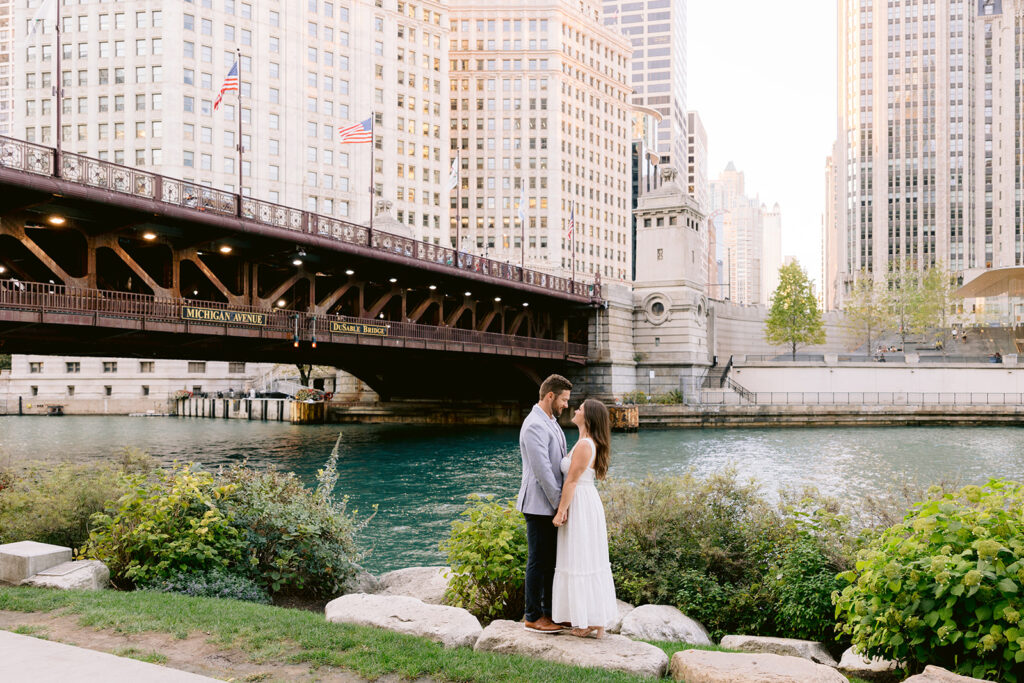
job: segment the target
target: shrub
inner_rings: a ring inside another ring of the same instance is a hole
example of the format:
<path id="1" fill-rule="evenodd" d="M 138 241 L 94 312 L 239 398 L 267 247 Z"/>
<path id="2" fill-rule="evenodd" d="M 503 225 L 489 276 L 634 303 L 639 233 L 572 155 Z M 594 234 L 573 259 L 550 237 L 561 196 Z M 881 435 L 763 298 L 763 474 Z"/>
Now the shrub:
<path id="1" fill-rule="evenodd" d="M 982 487 L 970 486 L 919 504 L 902 521 L 880 534 L 859 555 L 855 568 L 839 576 L 847 586 L 833 596 L 841 629 L 852 637 L 854 648 L 870 657 L 880 656 L 904 662 L 912 673 L 931 663 L 972 677 L 1015 682 L 1024 681 L 1024 627 L 1019 626 L 1024 604 L 1021 589 L 1024 579 L 1024 484 L 995 480 Z"/>
<path id="2" fill-rule="evenodd" d="M 303 388 L 296 392 L 295 397 L 295 401 L 319 401 L 323 399 L 323 393 L 315 389 Z"/>
<path id="3" fill-rule="evenodd" d="M 623 404 L 644 404 L 649 403 L 650 400 L 644 391 L 637 390 L 623 394 L 622 401 Z"/>
<path id="4" fill-rule="evenodd" d="M 142 453 L 128 448 L 113 462 L 81 464 L 34 465 L 16 473 L 12 471 L 0 472 L 0 543 L 31 540 L 79 549 L 89 536 L 89 521 L 92 515 L 103 510 L 108 503 L 118 499 L 125 491 L 121 477 L 122 473 L 148 471 L 153 465 L 153 459 Z"/>
<path id="5" fill-rule="evenodd" d="M 727 634 L 735 633 L 759 634 L 767 631 L 774 618 L 774 612 L 769 608 L 771 601 L 762 592 L 759 584 L 742 586 L 723 582 L 701 571 L 693 569 L 683 569 L 676 578 L 677 591 L 670 603 L 706 627 L 712 640 L 718 641 Z"/>
<path id="6" fill-rule="evenodd" d="M 515 499 L 504 504 L 472 494 L 468 499 L 468 507 L 461 515 L 464 519 L 453 521 L 449 538 L 440 544 L 440 549 L 446 553 L 452 571 L 447 596 L 448 601 L 455 606 L 464 607 L 485 621 L 502 618 L 518 620 L 524 613 L 524 590 L 527 544 L 525 519 L 515 508 Z"/>
<path id="7" fill-rule="evenodd" d="M 166 578 L 139 587 L 139 588 L 180 594 L 196 597 L 206 597 L 239 600 L 264 604 L 270 604 L 270 597 L 254 580 L 249 577 L 217 569 L 207 571 L 191 572 L 176 572 Z"/>
<path id="8" fill-rule="evenodd" d="M 808 533 L 801 533 L 787 548 L 783 558 L 772 578 L 778 625 L 784 626 L 787 637 L 818 641 L 823 643 L 838 654 L 848 646 L 846 642 L 836 644 L 836 625 L 831 598 L 832 593 L 842 586 L 836 577 L 838 569 L 831 563 L 815 537 Z"/>
<path id="9" fill-rule="evenodd" d="M 80 554 L 82 558 L 102 560 L 110 568 L 112 585 L 123 589 L 169 577 L 178 572 L 201 571 L 230 566 L 242 558 L 242 545 L 238 531 L 217 504 L 233 491 L 233 485 L 219 485 L 210 474 L 198 470 L 191 464 L 176 464 L 171 470 L 156 470 L 150 474 L 127 474 L 122 477 L 127 492 L 103 512 L 94 514 L 91 521 L 93 528 Z"/>
<path id="10" fill-rule="evenodd" d="M 684 403 L 684 398 L 682 392 L 678 390 L 673 390 L 664 394 L 656 395 L 653 399 L 654 403 L 665 405 L 676 405 Z"/>
<path id="11" fill-rule="evenodd" d="M 356 547 L 355 536 L 373 517 L 357 522 L 356 511 L 350 514 L 346 511 L 347 499 L 335 500 L 333 490 L 336 484 L 340 436 L 325 467 L 317 473 L 318 485 L 316 490 L 306 489 L 292 472 L 284 473 L 274 469 L 259 471 L 243 466 L 235 466 L 223 473 L 223 479 L 233 490 L 220 504 L 241 531 L 249 564 L 259 582 L 272 593 L 318 597 L 333 597 L 343 592 L 345 585 L 359 570 L 357 563 L 364 557 Z"/>

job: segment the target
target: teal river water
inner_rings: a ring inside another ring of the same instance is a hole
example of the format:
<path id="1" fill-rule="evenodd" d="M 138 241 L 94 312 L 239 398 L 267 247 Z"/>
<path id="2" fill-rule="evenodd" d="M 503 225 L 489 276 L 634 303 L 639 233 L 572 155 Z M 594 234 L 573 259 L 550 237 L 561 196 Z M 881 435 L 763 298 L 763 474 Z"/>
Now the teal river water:
<path id="1" fill-rule="evenodd" d="M 248 459 L 251 464 L 292 470 L 309 483 L 327 458 L 338 434 L 342 433 L 339 491 L 350 496 L 350 507 L 366 513 L 374 502 L 381 508 L 361 540 L 371 553 L 364 564 L 372 571 L 444 562 L 436 547 L 472 492 L 513 498 L 521 481 L 517 428 L 324 425 L 299 427 L 286 424 L 190 418 L 69 417 L 57 418 L 0 416 L 0 467 L 32 460 L 81 462 L 106 458 L 125 446 L 141 448 L 165 461 L 194 460 L 209 468 Z M 611 477 L 623 478 L 714 472 L 732 465 L 743 475 L 756 476 L 769 492 L 788 485 L 814 484 L 822 491 L 852 500 L 906 476 L 925 484 L 944 478 L 981 484 L 991 477 L 1024 478 L 1024 430 L 1016 428 L 897 428 L 673 430 L 614 435 Z M 577 435 L 567 434 L 570 448 Z"/>

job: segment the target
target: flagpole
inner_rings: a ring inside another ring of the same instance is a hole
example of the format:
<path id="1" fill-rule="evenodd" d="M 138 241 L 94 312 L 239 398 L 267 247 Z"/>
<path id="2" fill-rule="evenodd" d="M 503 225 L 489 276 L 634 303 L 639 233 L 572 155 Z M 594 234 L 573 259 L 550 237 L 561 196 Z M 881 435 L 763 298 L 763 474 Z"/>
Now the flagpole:
<path id="1" fill-rule="evenodd" d="M 62 75 L 61 15 L 61 0 L 56 0 L 56 44 L 55 48 L 56 56 L 55 92 L 56 96 L 55 108 L 56 112 L 56 143 L 55 176 L 60 177 L 60 159 L 62 151 L 62 104 L 63 98 Z"/>
<path id="2" fill-rule="evenodd" d="M 570 240 L 571 242 L 570 249 L 571 247 L 571 280 L 574 284 L 575 278 L 575 231 L 574 208 L 574 201 L 571 210 L 571 216 L 573 220 L 572 231 Z M 575 294 L 575 286 L 573 283 L 573 289 Z"/>
<path id="3" fill-rule="evenodd" d="M 239 209 L 241 212 L 243 189 L 243 172 L 242 172 L 244 148 L 242 140 L 242 121 L 241 74 L 240 47 L 236 47 L 236 62 L 238 70 L 238 142 L 237 147 L 239 160 L 238 173 L 238 179 Z"/>
<path id="4" fill-rule="evenodd" d="M 370 198 L 370 212 L 368 242 L 367 246 L 372 248 L 372 234 L 375 210 L 374 205 L 374 157 L 375 139 L 374 135 L 375 113 L 372 111 L 370 119 L 371 125 L 370 129 L 371 135 L 370 145 L 371 143 L 370 165 L 371 169 L 369 190 Z"/>

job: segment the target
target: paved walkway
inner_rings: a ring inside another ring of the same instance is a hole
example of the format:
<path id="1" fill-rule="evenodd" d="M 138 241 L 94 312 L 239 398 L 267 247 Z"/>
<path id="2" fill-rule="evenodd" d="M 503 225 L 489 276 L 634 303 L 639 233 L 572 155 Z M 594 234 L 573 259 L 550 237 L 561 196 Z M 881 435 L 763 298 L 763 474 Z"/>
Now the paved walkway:
<path id="1" fill-rule="evenodd" d="M 148 683 L 209 683 L 218 680 L 203 676 L 114 655 L 0 630 L 0 678 L 6 683 L 65 683 L 70 680 L 79 683 L 137 683 L 141 681 Z"/>

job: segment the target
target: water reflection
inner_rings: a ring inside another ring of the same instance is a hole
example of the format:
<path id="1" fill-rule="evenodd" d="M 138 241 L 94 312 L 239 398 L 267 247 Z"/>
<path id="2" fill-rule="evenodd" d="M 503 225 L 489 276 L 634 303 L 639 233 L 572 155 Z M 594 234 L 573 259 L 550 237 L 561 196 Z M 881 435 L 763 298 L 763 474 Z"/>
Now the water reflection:
<path id="1" fill-rule="evenodd" d="M 520 472 L 517 429 L 507 428 L 325 425 L 300 427 L 287 424 L 189 418 L 66 417 L 58 419 L 35 417 L 0 417 L 0 465 L 36 460 L 80 462 L 108 458 L 125 446 L 140 448 L 166 461 L 196 460 L 211 468 L 245 460 L 256 466 L 277 465 L 312 483 L 340 432 L 343 436 L 339 467 L 339 491 L 350 497 L 350 508 L 365 513 L 377 502 L 381 511 L 367 529 L 364 542 L 373 552 L 366 564 L 373 571 L 443 561 L 437 546 L 470 493 L 511 497 L 518 491 Z M 852 501 L 905 475 L 927 484 L 943 478 L 978 484 L 996 476 L 1024 478 L 1024 442 L 1017 428 L 904 428 L 669 430 L 614 435 L 611 477 L 667 476 L 692 470 L 701 475 L 732 466 L 745 476 L 755 476 L 768 490 L 809 484 Z M 576 433 L 567 434 L 571 447 Z"/>

